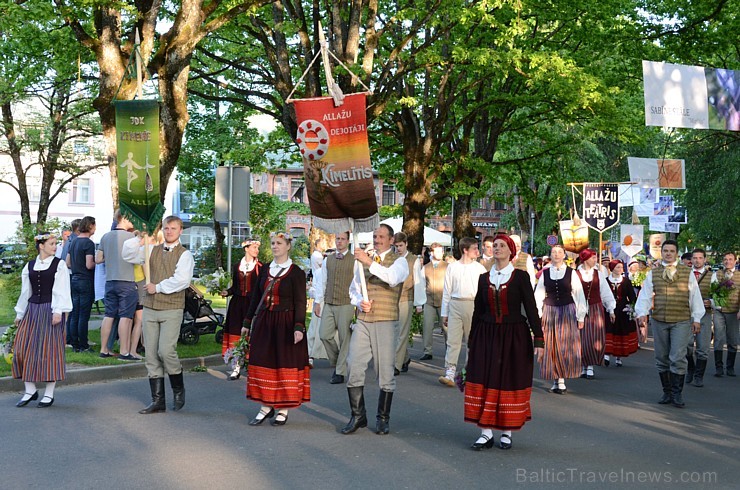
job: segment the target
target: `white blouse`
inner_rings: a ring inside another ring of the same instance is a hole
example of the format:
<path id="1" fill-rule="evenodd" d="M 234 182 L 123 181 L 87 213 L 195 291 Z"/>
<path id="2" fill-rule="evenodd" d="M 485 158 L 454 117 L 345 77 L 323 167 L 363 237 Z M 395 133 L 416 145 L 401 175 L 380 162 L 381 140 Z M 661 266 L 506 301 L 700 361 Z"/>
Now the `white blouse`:
<path id="1" fill-rule="evenodd" d="M 71 296 L 70 277 L 69 270 L 64 260 L 60 260 L 58 264 L 52 291 L 52 297 L 51 306 L 53 314 L 58 314 L 71 312 L 73 308 Z M 15 307 L 16 317 L 19 321 L 23 318 L 27 309 L 28 301 L 32 294 L 32 289 L 29 277 L 28 263 L 23 267 L 22 276 L 22 290 Z M 44 271 L 48 269 L 55 257 L 51 256 L 42 261 L 38 256 L 34 265 L 34 271 Z"/>
<path id="2" fill-rule="evenodd" d="M 505 284 L 510 278 L 514 270 L 514 266 L 510 263 L 500 270 L 496 270 L 495 264 L 491 269 L 489 274 L 490 282 L 496 289 L 500 288 L 501 284 Z"/>

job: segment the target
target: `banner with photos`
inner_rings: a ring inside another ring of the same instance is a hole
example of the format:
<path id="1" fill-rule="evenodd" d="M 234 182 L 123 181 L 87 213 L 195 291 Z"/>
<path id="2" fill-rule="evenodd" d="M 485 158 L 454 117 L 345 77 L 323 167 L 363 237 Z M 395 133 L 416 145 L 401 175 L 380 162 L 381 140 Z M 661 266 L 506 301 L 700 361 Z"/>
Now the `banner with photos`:
<path id="1" fill-rule="evenodd" d="M 630 180 L 640 187 L 644 187 L 668 189 L 685 189 L 685 164 L 684 160 L 676 159 L 660 159 L 628 157 L 628 164 L 630 175 Z"/>
<path id="2" fill-rule="evenodd" d="M 115 101 L 118 178 L 119 202 L 120 210 L 132 223 L 137 229 L 152 232 L 158 227 L 165 212 L 165 208 L 160 199 L 159 144 L 159 102 L 155 100 Z"/>
<path id="3" fill-rule="evenodd" d="M 740 71 L 648 61 L 643 60 L 645 122 L 646 126 L 740 131 Z"/>
<path id="4" fill-rule="evenodd" d="M 315 225 L 329 233 L 340 233 L 350 229 L 350 217 L 355 221 L 354 231 L 358 233 L 372 231 L 379 225 L 379 219 L 373 172 L 371 165 L 366 122 L 366 94 L 360 93 L 345 96 L 343 106 L 335 107 L 333 97 L 323 97 L 293 101 L 297 117 L 298 129 L 296 139 L 304 164 L 305 185 Z"/>

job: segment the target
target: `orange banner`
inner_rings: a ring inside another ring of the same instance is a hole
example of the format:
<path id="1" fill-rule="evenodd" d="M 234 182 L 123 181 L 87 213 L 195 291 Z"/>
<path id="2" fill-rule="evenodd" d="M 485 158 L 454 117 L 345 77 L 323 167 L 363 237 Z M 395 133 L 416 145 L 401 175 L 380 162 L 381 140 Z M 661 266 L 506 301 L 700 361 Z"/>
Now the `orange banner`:
<path id="1" fill-rule="evenodd" d="M 355 220 L 354 232 L 372 231 L 379 225 L 379 219 L 373 174 L 371 165 L 366 124 L 366 97 L 364 93 L 345 95 L 343 106 L 335 107 L 332 97 L 294 100 L 298 126 L 296 140 L 303 159 L 305 183 L 314 224 L 329 233 L 339 233 L 349 230 L 350 218 Z"/>

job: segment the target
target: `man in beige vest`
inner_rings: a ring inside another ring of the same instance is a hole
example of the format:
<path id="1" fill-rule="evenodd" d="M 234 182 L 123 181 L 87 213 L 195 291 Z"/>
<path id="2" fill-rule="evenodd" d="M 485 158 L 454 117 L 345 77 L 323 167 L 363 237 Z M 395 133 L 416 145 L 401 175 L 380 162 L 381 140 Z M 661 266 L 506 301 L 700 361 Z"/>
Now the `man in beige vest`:
<path id="1" fill-rule="evenodd" d="M 673 240 L 667 240 L 661 245 L 662 262 L 654 269 L 648 272 L 637 300 L 635 309 L 640 326 L 647 327 L 647 318 L 654 300 L 650 324 L 654 339 L 654 353 L 663 391 L 663 395 L 658 403 L 663 404 L 671 403 L 678 408 L 684 407 L 682 393 L 687 365 L 686 353 L 692 333 L 697 334 L 701 331 L 701 320 L 705 313 L 703 302 L 697 281 L 690 269 L 678 261 L 678 243 Z"/>
<path id="2" fill-rule="evenodd" d="M 714 353 L 716 372 L 714 376 L 721 377 L 724 371 L 728 376 L 735 377 L 734 365 L 738 346 L 740 311 L 740 287 L 738 283 L 740 276 L 735 270 L 737 256 L 732 252 L 726 252 L 723 257 L 723 263 L 724 269 L 715 272 L 711 279 L 711 283 L 726 283 L 730 281 L 734 283 L 724 306 L 713 304 L 713 317 L 715 330 Z M 727 347 L 727 355 L 726 370 L 723 369 L 723 348 L 726 341 Z"/>
<path id="3" fill-rule="evenodd" d="M 147 293 L 143 300 L 143 338 L 146 351 L 146 358 L 145 362 L 149 379 L 152 401 L 147 407 L 139 411 L 140 415 L 165 411 L 164 374 L 168 373 L 174 397 L 173 409 L 177 411 L 183 407 L 185 402 L 185 392 L 182 367 L 176 351 L 177 341 L 179 337 L 185 303 L 185 291 L 189 286 L 193 277 L 194 261 L 191 252 L 183 247 L 179 240 L 183 230 L 182 220 L 176 216 L 168 216 L 163 222 L 164 243 L 150 248 L 150 276 L 145 287 Z M 130 263 L 143 264 L 145 260 L 143 240 L 133 238 L 124 243 L 122 255 Z"/>
<path id="4" fill-rule="evenodd" d="M 353 278 L 355 260 L 349 253 L 349 232 L 335 234 L 336 251 L 327 255 L 323 262 L 320 273 L 314 279 L 315 300 L 313 310 L 314 315 L 321 318 L 320 329 L 320 338 L 324 346 L 331 365 L 334 369 L 330 382 L 332 384 L 344 384 L 347 373 L 347 361 L 351 332 L 350 327 L 354 314 L 355 307 L 350 303 L 349 288 Z M 338 345 L 336 338 L 338 333 Z"/>
<path id="5" fill-rule="evenodd" d="M 420 308 L 425 303 L 422 302 L 423 286 L 421 282 L 421 262 L 416 255 L 408 251 L 408 236 L 402 232 L 397 232 L 393 238 L 396 254 L 406 259 L 409 270 L 409 274 L 402 286 L 401 295 L 399 303 L 399 320 L 397 324 L 397 343 L 394 376 L 407 371 L 410 361 L 408 350 L 408 340 L 414 307 Z"/>
<path id="6" fill-rule="evenodd" d="M 481 249 L 481 254 L 478 258 L 478 262 L 485 267 L 486 271 L 490 271 L 490 270 L 495 262 L 493 256 L 493 247 L 494 237 L 489 235 L 484 237 L 482 242 Z"/>
<path id="7" fill-rule="evenodd" d="M 527 272 L 530 278 L 530 282 L 533 288 L 535 287 L 536 279 L 536 270 L 531 255 L 522 251 L 521 237 L 518 235 L 510 235 L 510 237 L 513 241 L 516 247 L 515 258 L 511 261 L 514 268 Z"/>
<path id="8" fill-rule="evenodd" d="M 374 254 L 372 258 L 364 250 L 354 250 L 355 258 L 364 269 L 367 292 L 367 300 L 363 296 L 359 268 L 357 266 L 350 288 L 351 303 L 359 309 L 357 320 L 350 340 L 348 392 L 352 416 L 347 425 L 340 431 L 344 434 L 349 434 L 367 425 L 364 397 L 365 376 L 369 361 L 373 360 L 380 386 L 376 430 L 376 434 L 389 434 L 389 417 L 393 393 L 395 389 L 394 367 L 396 347 L 395 327 L 399 314 L 398 308 L 402 284 L 409 274 L 407 261 L 390 250 L 393 230 L 389 225 L 381 224 L 373 233 Z"/>
<path id="9" fill-rule="evenodd" d="M 687 353 L 688 358 L 687 383 L 697 387 L 703 387 L 703 379 L 708 360 L 708 354 L 711 347 L 712 327 L 712 319 L 709 289 L 712 275 L 711 269 L 706 264 L 706 251 L 700 248 L 697 248 L 692 251 L 692 271 L 697 281 L 705 307 L 706 312 L 701 321 L 701 330 L 699 334 L 691 336 Z M 696 344 L 696 359 L 694 362 L 694 340 Z"/>
<path id="10" fill-rule="evenodd" d="M 423 267 L 420 282 L 423 287 L 420 300 L 423 304 L 423 315 L 424 320 L 423 331 L 423 346 L 424 352 L 420 360 L 433 360 L 433 331 L 436 323 L 441 325 L 441 310 L 444 280 L 446 270 L 448 265 L 444 258 L 444 247 L 440 244 L 435 242 L 431 244 L 431 260 Z M 417 314 L 421 311 L 417 306 Z"/>

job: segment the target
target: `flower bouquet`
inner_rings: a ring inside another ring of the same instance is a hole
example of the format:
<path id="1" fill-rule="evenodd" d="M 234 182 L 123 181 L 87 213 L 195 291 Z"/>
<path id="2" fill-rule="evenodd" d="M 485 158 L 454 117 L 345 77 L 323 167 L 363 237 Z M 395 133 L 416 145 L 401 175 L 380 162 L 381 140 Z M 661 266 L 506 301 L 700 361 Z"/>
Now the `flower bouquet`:
<path id="1" fill-rule="evenodd" d="M 214 295 L 220 295 L 221 291 L 226 290 L 231 282 L 230 273 L 225 272 L 221 267 L 211 274 L 201 277 L 200 284 L 204 286 L 209 294 Z"/>
<path id="2" fill-rule="evenodd" d="M 715 305 L 721 308 L 725 307 L 730 294 L 735 287 L 734 282 L 730 279 L 725 278 L 724 280 L 720 282 L 712 283 L 710 287 L 710 295 Z"/>
<path id="3" fill-rule="evenodd" d="M 635 320 L 636 316 L 635 309 L 636 303 L 628 303 L 622 311 L 628 314 L 629 321 L 630 320 Z"/>
<path id="4" fill-rule="evenodd" d="M 633 274 L 635 275 L 630 275 L 630 279 L 633 286 L 636 287 L 641 287 L 646 278 L 647 274 L 647 270 L 640 270 Z"/>
<path id="5" fill-rule="evenodd" d="M 455 383 L 459 390 L 464 393 L 464 390 L 466 382 L 466 368 L 461 369 L 463 370 L 457 372 L 455 376 Z"/>
<path id="6" fill-rule="evenodd" d="M 249 357 L 249 335 L 242 335 L 241 337 L 233 347 L 228 348 L 225 352 L 223 357 L 226 364 L 229 364 L 232 371 L 238 366 L 241 368 L 247 368 Z"/>
<path id="7" fill-rule="evenodd" d="M 6 329 L 2 336 L 0 336 L 0 354 L 2 354 L 5 360 L 8 364 L 12 364 L 14 339 L 15 340 L 17 330 L 18 326 L 12 325 Z"/>

